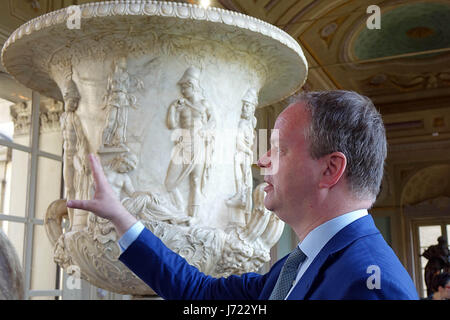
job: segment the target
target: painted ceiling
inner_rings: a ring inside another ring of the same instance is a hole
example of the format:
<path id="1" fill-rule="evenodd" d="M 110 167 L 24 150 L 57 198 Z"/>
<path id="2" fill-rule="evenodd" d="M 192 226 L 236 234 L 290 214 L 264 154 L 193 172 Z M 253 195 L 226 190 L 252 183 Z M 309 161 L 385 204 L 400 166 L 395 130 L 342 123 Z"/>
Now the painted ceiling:
<path id="1" fill-rule="evenodd" d="M 441 49 L 450 47 L 450 4 L 436 3 L 415 3 L 393 8 L 383 13 L 382 20 L 381 29 L 377 30 L 370 30 L 364 27 L 355 40 L 351 49 L 357 59 L 369 59 L 399 55 L 406 53 L 413 53 L 436 49 Z M 426 55 L 426 57 L 434 57 L 433 56 Z"/>
<path id="2" fill-rule="evenodd" d="M 437 0 L 419 1 L 409 0 L 405 1 L 355 0 L 351 1 L 337 0 L 220 0 L 221 4 L 228 9 L 254 16 L 273 24 L 287 32 L 299 42 L 304 51 L 309 64 L 309 75 L 306 85 L 307 89 L 329 89 L 336 88 L 356 91 L 371 97 L 384 113 L 440 107 L 450 104 L 450 1 Z M 377 5 L 380 9 L 380 29 L 369 29 L 366 23 L 372 13 L 366 11 L 370 5 Z"/>

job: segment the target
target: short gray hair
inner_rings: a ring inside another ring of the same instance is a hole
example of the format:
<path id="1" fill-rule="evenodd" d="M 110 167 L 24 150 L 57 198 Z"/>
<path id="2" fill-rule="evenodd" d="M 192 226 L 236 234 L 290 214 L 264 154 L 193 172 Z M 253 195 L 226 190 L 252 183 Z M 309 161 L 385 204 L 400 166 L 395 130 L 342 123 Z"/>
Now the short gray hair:
<path id="1" fill-rule="evenodd" d="M 334 91 L 304 92 L 292 98 L 290 104 L 304 102 L 311 117 L 310 126 L 305 133 L 309 146 L 310 154 L 315 160 L 333 152 L 342 152 L 347 159 L 346 177 L 352 192 L 360 199 L 375 199 L 379 192 L 383 176 L 384 164 L 387 153 L 387 144 L 385 130 L 381 116 L 370 99 L 353 91 L 333 90 Z"/>

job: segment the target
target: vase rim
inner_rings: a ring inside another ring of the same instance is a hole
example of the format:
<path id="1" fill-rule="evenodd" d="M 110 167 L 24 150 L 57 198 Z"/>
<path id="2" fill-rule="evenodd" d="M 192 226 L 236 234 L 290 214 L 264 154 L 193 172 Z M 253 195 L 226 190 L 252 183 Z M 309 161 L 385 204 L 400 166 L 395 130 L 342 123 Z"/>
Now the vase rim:
<path id="1" fill-rule="evenodd" d="M 260 91 L 260 107 L 278 102 L 296 93 L 302 87 L 307 77 L 307 62 L 299 43 L 291 36 L 279 28 L 259 19 L 241 13 L 214 7 L 204 8 L 198 5 L 187 3 L 141 0 L 117 0 L 115 1 L 105 1 L 71 6 L 47 13 L 32 19 L 22 25 L 11 34 L 2 48 L 1 57 L 2 63 L 6 71 L 10 74 L 19 82 L 32 89 L 57 100 L 63 100 L 59 90 L 49 74 L 51 70 L 41 70 L 40 79 L 34 79 L 35 64 L 29 52 L 32 46 L 26 43 L 36 34 L 43 32 L 48 28 L 65 25 L 73 12 L 71 8 L 76 6 L 80 11 L 81 15 L 80 20 L 85 23 L 94 18 L 99 19 L 115 16 L 125 16 L 131 20 L 137 17 L 163 17 L 184 19 L 184 23 L 190 23 L 204 21 L 221 24 L 230 27 L 245 31 L 250 34 L 258 34 L 263 36 L 264 41 L 270 40 L 272 45 L 277 45 L 280 49 L 277 53 L 280 59 L 284 59 L 291 64 L 289 68 L 297 68 L 298 72 L 288 79 L 283 69 L 276 73 L 269 73 L 270 82 L 263 85 Z M 284 77 L 283 92 L 266 94 L 272 84 L 277 82 Z M 67 31 L 65 36 L 67 40 L 74 38 L 72 33 Z M 55 90 L 44 89 L 49 83 L 54 84 Z M 34 41 L 33 46 L 47 45 L 48 44 Z"/>

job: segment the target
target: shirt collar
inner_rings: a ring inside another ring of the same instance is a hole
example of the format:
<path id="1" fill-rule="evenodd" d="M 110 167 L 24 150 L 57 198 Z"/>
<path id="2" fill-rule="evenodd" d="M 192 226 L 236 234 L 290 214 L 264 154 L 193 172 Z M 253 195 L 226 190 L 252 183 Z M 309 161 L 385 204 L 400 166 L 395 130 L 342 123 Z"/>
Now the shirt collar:
<path id="1" fill-rule="evenodd" d="M 330 239 L 337 233 L 345 227 L 354 221 L 368 214 L 367 209 L 362 209 L 354 211 L 338 216 L 322 224 L 311 231 L 298 245 L 302 252 L 310 259 L 314 259 Z"/>

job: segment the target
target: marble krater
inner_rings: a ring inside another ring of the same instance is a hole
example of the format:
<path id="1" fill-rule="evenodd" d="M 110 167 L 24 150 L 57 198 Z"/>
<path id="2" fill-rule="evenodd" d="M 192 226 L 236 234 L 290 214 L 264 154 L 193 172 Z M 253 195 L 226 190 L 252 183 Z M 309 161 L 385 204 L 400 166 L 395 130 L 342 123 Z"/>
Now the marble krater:
<path id="1" fill-rule="evenodd" d="M 225 276 L 258 270 L 270 258 L 269 251 L 281 235 L 284 224 L 263 206 L 264 193 L 263 186 L 252 186 L 251 166 L 258 160 L 254 153 L 256 119 L 254 110 L 275 103 L 297 92 L 306 80 L 307 64 L 300 45 L 290 36 L 274 26 L 249 16 L 217 8 L 207 8 L 183 3 L 148 1 L 114 1 L 79 5 L 49 13 L 28 22 L 12 33 L 2 50 L 2 61 L 7 71 L 24 85 L 44 95 L 64 102 L 65 108 L 60 120 L 64 142 L 64 166 L 65 198 L 56 200 L 49 207 L 45 221 L 48 234 L 55 245 L 55 261 L 66 270 L 79 270 L 82 278 L 101 288 L 118 293 L 143 296 L 155 293 L 118 260 L 120 252 L 114 227 L 110 222 L 82 210 L 66 210 L 65 199 L 88 199 L 93 196 L 93 186 L 87 154 L 94 153 L 100 158 L 108 180 L 124 206 L 169 247 L 205 273 L 214 276 Z M 71 223 L 63 232 L 61 222 L 66 217 Z"/>

